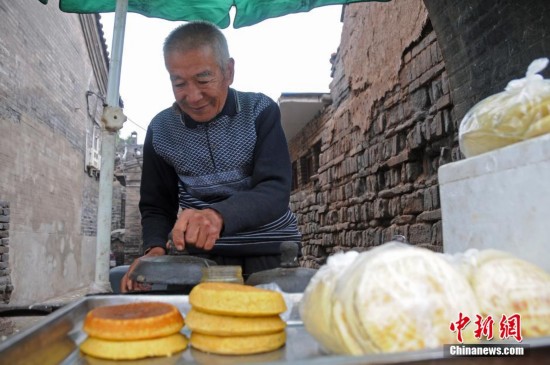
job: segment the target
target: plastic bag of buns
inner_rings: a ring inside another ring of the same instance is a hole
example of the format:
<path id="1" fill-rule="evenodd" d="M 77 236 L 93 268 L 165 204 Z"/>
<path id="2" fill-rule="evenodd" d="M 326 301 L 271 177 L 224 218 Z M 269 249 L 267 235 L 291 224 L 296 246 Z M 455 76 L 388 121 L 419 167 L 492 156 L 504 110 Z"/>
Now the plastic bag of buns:
<path id="1" fill-rule="evenodd" d="M 320 267 L 319 269 L 311 279 L 305 291 L 299 306 L 300 314 L 307 331 L 313 334 L 317 341 L 324 347 L 326 351 L 333 353 L 344 353 L 345 343 L 334 330 L 336 323 L 333 322 L 332 309 L 332 305 L 334 298 L 333 294 L 337 280 L 340 274 L 355 261 L 359 254 L 356 250 L 347 252 L 339 252 L 329 257 L 326 264 Z"/>
<path id="2" fill-rule="evenodd" d="M 542 77 L 539 73 L 547 67 L 549 61 L 547 58 L 541 58 L 533 61 L 529 66 L 525 78 L 510 81 L 504 91 L 487 97 L 472 107 L 464 117 L 459 126 L 459 144 L 461 152 L 467 157 L 471 157 L 550 132 L 550 80 Z"/>
<path id="3" fill-rule="evenodd" d="M 484 317 L 490 316 L 497 323 L 501 320 L 503 315 L 509 316 L 517 314 L 520 319 L 522 337 L 529 338 L 550 336 L 550 273 L 530 262 L 517 257 L 510 253 L 494 249 L 470 249 L 462 253 L 458 253 L 447 257 L 453 261 L 460 271 L 464 273 L 472 287 L 480 305 L 481 313 Z"/>
<path id="4" fill-rule="evenodd" d="M 420 350 L 458 342 L 457 334 L 449 329 L 450 323 L 459 319 L 461 313 L 471 318 L 480 311 L 476 298 L 465 276 L 441 255 L 427 249 L 396 242 L 390 242 L 353 256 L 349 253 L 335 255 L 315 274 L 305 291 L 300 304 L 300 312 L 305 328 L 321 345 L 328 352 L 339 354 L 358 355 Z M 463 331 L 464 343 L 476 343 L 473 331 Z"/>
<path id="5" fill-rule="evenodd" d="M 472 249 L 454 254 L 440 253 L 393 241 L 360 253 L 351 251 L 332 255 L 311 279 L 302 297 L 299 309 L 305 329 L 328 353 L 354 355 L 401 352 L 440 347 L 447 344 L 459 343 L 458 332 L 451 328 L 463 318 L 469 318 L 471 323 L 461 331 L 462 343 L 474 344 L 486 339 L 480 334 L 476 335 L 476 320 L 480 317 L 484 320 L 493 319 L 494 340 L 503 339 L 500 325 L 505 318 L 519 317 L 517 329 L 522 338 L 530 338 L 550 336 L 550 273 L 531 263 L 506 252 L 493 249 L 478 250 Z"/>

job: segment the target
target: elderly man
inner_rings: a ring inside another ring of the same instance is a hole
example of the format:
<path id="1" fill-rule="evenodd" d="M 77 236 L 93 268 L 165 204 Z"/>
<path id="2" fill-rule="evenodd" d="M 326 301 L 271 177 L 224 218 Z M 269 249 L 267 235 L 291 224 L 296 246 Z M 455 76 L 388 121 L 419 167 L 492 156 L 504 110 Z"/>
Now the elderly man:
<path id="1" fill-rule="evenodd" d="M 147 132 L 144 147 L 140 208 L 143 228 L 144 256 L 165 255 L 168 236 L 172 232 L 173 245 L 176 249 L 216 261 L 219 265 L 241 265 L 245 278 L 252 273 L 277 267 L 280 263 L 279 245 L 283 241 L 300 241 L 295 215 L 288 209 L 291 184 L 291 166 L 287 143 L 280 122 L 280 110 L 274 101 L 260 93 L 240 92 L 230 88 L 234 78 L 234 60 L 230 57 L 226 39 L 217 26 L 204 22 L 192 22 L 180 26 L 170 33 L 164 44 L 164 57 L 176 102 L 173 106 L 160 112 L 152 121 Z M 138 284 L 129 280 L 128 273 L 122 279 L 121 288 L 123 292 L 136 289 Z"/>

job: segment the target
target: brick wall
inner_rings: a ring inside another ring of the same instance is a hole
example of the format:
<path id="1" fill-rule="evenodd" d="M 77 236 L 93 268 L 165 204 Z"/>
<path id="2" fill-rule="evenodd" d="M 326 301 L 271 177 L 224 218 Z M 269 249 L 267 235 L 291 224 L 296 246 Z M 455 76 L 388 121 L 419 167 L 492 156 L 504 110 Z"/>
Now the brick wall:
<path id="1" fill-rule="evenodd" d="M 296 212 L 303 237 L 304 267 L 319 267 L 331 253 L 352 248 L 364 249 L 384 243 L 396 235 L 404 235 L 411 243 L 438 251 L 442 250 L 441 218 L 436 169 L 442 164 L 460 158 L 456 136 L 457 125 L 450 117 L 452 106 L 447 77 L 439 45 L 421 1 L 405 1 L 382 4 L 364 4 L 346 7 L 342 42 L 334 64 L 334 78 L 331 89 L 334 104 L 320 117 L 310 122 L 290 144 L 292 158 L 299 163 L 301 157 L 320 140 L 321 150 L 317 175 L 292 193 L 291 208 Z M 394 24 L 401 17 L 416 18 L 417 22 L 400 22 L 403 26 L 394 32 L 379 32 L 372 37 L 359 39 L 351 30 L 367 27 L 374 29 L 388 29 L 381 24 Z M 384 57 L 370 57 L 369 50 L 379 44 L 386 44 Z"/>
<path id="2" fill-rule="evenodd" d="M 59 9 L 57 0 L 50 1 L 46 6 L 35 0 L 21 0 L 0 6 L 0 167 L 0 197 L 10 203 L 9 242 L 9 266 L 13 289 L 10 299 L 10 305 L 28 304 L 54 297 L 75 289 L 87 286 L 94 280 L 95 260 L 95 240 L 98 182 L 96 177 L 88 175 L 85 164 L 87 148 L 90 144 L 92 127 L 101 117 L 101 94 L 105 88 L 97 71 L 107 69 L 99 40 L 95 15 L 63 14 Z M 99 53 L 96 60 L 90 53 L 91 49 Z M 84 31 L 84 24 L 88 24 L 91 34 Z M 103 61 L 103 68 L 97 63 L 98 59 Z"/>
<path id="3" fill-rule="evenodd" d="M 95 179 L 87 179 L 84 183 L 84 188 L 82 192 L 82 198 L 83 202 L 81 214 L 81 230 L 82 234 L 86 236 L 95 237 L 97 233 L 97 219 L 98 205 L 99 187 Z"/>
<path id="4" fill-rule="evenodd" d="M 125 229 L 125 214 L 126 198 L 125 187 L 121 185 L 119 181 L 113 181 L 112 216 L 111 222 L 112 220 L 111 230 Z"/>
<path id="5" fill-rule="evenodd" d="M 550 55 L 550 8 L 548 0 L 505 0 L 495 1 L 473 0 L 424 0 L 439 38 L 449 77 L 454 103 L 453 118 L 461 119 L 473 104 L 489 95 L 502 90 L 510 80 L 524 76 L 528 66 L 534 59 Z M 550 68 L 542 72 L 547 79 L 550 75 Z"/>
<path id="6" fill-rule="evenodd" d="M 323 116 L 311 122 L 290 144 L 296 173 L 301 174 L 302 157 L 311 154 L 311 148 L 321 141 L 322 145 L 318 172 L 293 192 L 291 202 L 304 234 L 304 266 L 317 266 L 324 262 L 331 253 L 353 247 L 364 248 L 381 244 L 396 234 L 404 235 L 411 243 L 437 250 L 442 250 L 441 214 L 438 191 L 437 168 L 442 164 L 461 159 L 457 141 L 458 125 L 469 108 L 487 96 L 502 90 L 510 80 L 522 77 L 531 61 L 540 57 L 548 57 L 550 46 L 548 39 L 550 8 L 545 0 L 487 2 L 480 0 L 463 1 L 451 0 L 405 0 L 400 2 L 357 4 L 346 7 L 340 49 L 333 59 L 331 91 L 333 105 L 324 111 Z M 548 78 L 550 69 L 542 73 Z"/>
<path id="7" fill-rule="evenodd" d="M 142 255 L 142 241 L 141 216 L 138 208 L 140 196 L 139 191 L 140 189 L 142 156 L 135 158 L 130 158 L 125 164 L 126 192 L 125 219 L 126 224 L 125 233 L 124 258 L 125 264 L 131 264 L 134 259 Z"/>
<path id="8" fill-rule="evenodd" d="M 10 206 L 8 202 L 0 200 L 0 302 L 9 303 L 11 294 L 13 290 L 13 286 L 11 282 L 9 263 L 9 236 Z"/>

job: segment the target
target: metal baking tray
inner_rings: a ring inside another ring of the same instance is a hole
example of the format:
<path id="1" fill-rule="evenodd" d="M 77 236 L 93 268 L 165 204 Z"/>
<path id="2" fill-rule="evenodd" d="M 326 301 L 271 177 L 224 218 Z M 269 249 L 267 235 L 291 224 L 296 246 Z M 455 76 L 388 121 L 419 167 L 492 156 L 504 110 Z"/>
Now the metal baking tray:
<path id="1" fill-rule="evenodd" d="M 67 365 L 71 364 L 94 365 L 179 365 L 188 364 L 209 365 L 264 364 L 333 365 L 372 364 L 438 364 L 442 362 L 454 364 L 542 364 L 550 358 L 550 337 L 534 339 L 522 343 L 530 348 L 528 356 L 520 357 L 486 357 L 482 358 L 462 357 L 445 358 L 443 348 L 400 353 L 357 356 L 339 356 L 326 354 L 320 345 L 308 334 L 300 320 L 298 306 L 302 293 L 284 294 L 289 308 L 283 316 L 287 323 L 287 338 L 286 345 L 278 350 L 262 354 L 242 356 L 223 356 L 204 353 L 191 348 L 170 357 L 145 359 L 136 361 L 111 361 L 92 358 L 80 353 L 79 346 L 87 336 L 82 330 L 83 321 L 88 311 L 99 306 L 130 303 L 141 301 L 159 301 L 174 304 L 185 315 L 190 308 L 187 295 L 99 295 L 86 297 L 65 306 L 49 315 L 32 327 L 8 339 L 0 344 L 0 364 L 19 365 Z M 188 329 L 184 328 L 183 333 L 189 335 Z"/>

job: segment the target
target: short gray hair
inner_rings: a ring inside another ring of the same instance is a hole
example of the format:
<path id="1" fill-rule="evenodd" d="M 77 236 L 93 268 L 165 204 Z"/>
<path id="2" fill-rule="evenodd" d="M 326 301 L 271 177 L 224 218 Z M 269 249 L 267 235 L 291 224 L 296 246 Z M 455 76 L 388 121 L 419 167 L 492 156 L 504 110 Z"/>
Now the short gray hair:
<path id="1" fill-rule="evenodd" d="M 208 46 L 213 50 L 219 66 L 224 69 L 230 57 L 227 41 L 224 35 L 216 25 L 205 21 L 194 21 L 183 24 L 172 31 L 165 40 L 163 48 L 164 56 L 171 52 L 176 51 L 182 52 L 199 48 L 204 46 Z"/>

